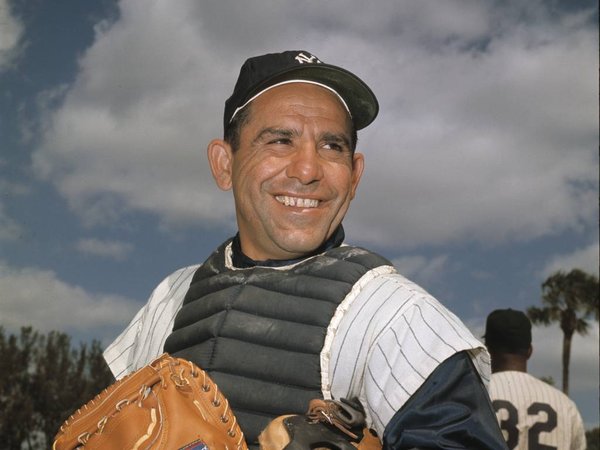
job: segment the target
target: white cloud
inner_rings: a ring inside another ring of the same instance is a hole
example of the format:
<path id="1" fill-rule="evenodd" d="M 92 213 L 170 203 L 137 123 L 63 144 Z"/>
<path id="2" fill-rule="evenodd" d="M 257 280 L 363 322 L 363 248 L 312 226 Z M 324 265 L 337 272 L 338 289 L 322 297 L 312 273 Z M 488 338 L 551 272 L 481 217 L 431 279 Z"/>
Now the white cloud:
<path id="1" fill-rule="evenodd" d="M 430 285 L 440 278 L 445 270 L 448 262 L 448 255 L 439 255 L 429 258 L 419 255 L 411 255 L 397 258 L 391 261 L 393 264 L 402 275 L 414 280 L 418 283 L 424 285 Z"/>
<path id="2" fill-rule="evenodd" d="M 133 245 L 129 243 L 120 241 L 104 240 L 93 238 L 81 239 L 76 243 L 76 247 L 81 253 L 110 258 L 117 260 L 123 260 L 133 249 Z"/>
<path id="3" fill-rule="evenodd" d="M 95 43 L 80 60 L 81 71 L 59 110 L 49 113 L 43 143 L 33 157 L 36 171 L 54 182 L 76 212 L 90 223 L 109 222 L 130 210 L 155 213 L 165 222 L 212 226 L 232 223 L 233 213 L 230 196 L 216 190 L 205 159 L 206 142 L 220 135 L 223 100 L 229 95 L 242 59 L 253 54 L 289 48 L 307 48 L 325 60 L 348 67 L 367 81 L 381 99 L 380 118 L 359 136 L 366 155 L 367 172 L 345 225 L 353 239 L 396 248 L 470 240 L 494 243 L 547 236 L 596 223 L 598 182 L 597 31 L 588 14 L 552 15 L 540 3 L 497 5 L 479 2 L 448 2 L 383 2 L 375 9 L 357 1 L 343 7 L 336 1 L 316 6 L 290 4 L 240 5 L 225 12 L 227 3 L 121 1 L 121 19 L 111 27 L 100 26 Z"/>
<path id="4" fill-rule="evenodd" d="M 21 39 L 24 32 L 24 28 L 22 22 L 12 14 L 11 8 L 9 0 L 0 0 L 0 72 L 10 67 L 14 60 L 18 55 L 21 49 Z"/>
<path id="5" fill-rule="evenodd" d="M 492 38 L 485 51 L 463 52 L 448 48 L 438 54 L 414 52 L 410 61 L 401 60 L 381 83 L 380 91 L 385 92 L 378 129 L 368 130 L 367 176 L 359 194 L 360 210 L 352 212 L 358 231 L 378 243 L 395 241 L 404 246 L 440 243 L 465 239 L 495 243 L 510 239 L 530 239 L 580 227 L 582 223 L 594 224 L 597 219 L 598 162 L 597 157 L 597 57 L 595 32 L 582 26 L 567 27 L 556 24 L 547 28 L 523 28 L 514 23 L 510 32 Z M 395 80 L 399 87 L 391 90 Z"/>
<path id="6" fill-rule="evenodd" d="M 551 274 L 560 271 L 568 272 L 573 269 L 577 268 L 598 276 L 599 272 L 599 258 L 600 250 L 599 243 L 595 242 L 583 248 L 578 249 L 571 253 L 555 256 L 542 271 L 542 275 L 546 278 Z"/>
<path id="7" fill-rule="evenodd" d="M 186 3 L 155 2 L 151 4 L 130 1 L 122 3 L 121 20 L 106 31 L 99 30 L 96 42 L 81 61 L 81 72 L 65 99 L 64 106 L 55 113 L 50 112 L 44 145 L 34 157 L 34 165 L 39 172 L 52 178 L 73 207 L 90 223 L 110 222 L 126 209 L 155 212 L 166 222 L 181 222 L 201 220 L 210 224 L 231 216 L 232 209 L 215 188 L 204 157 L 208 138 L 218 132 L 224 94 L 215 97 L 210 93 L 223 72 L 208 71 L 215 58 L 203 46 L 194 23 L 188 20 Z"/>
<path id="8" fill-rule="evenodd" d="M 90 293 L 78 286 L 71 285 L 60 279 L 52 271 L 35 268 L 14 268 L 0 262 L 0 290 L 2 297 L 0 304 L 1 325 L 6 329 L 13 332 L 22 326 L 30 326 L 41 332 L 55 330 L 68 333 L 81 333 L 99 339 L 113 338 L 134 315 L 139 306 L 134 301 L 117 295 Z"/>
<path id="9" fill-rule="evenodd" d="M 586 336 L 574 335 L 572 343 L 570 370 L 570 387 L 573 392 L 589 390 L 598 388 L 599 370 L 599 330 L 597 322 L 591 322 L 590 332 Z M 547 327 L 541 327 L 535 326 L 532 331 L 533 345 L 534 349 L 529 364 L 529 371 L 537 376 L 552 376 L 558 389 L 562 388 L 562 346 L 563 334 L 557 323 Z"/>

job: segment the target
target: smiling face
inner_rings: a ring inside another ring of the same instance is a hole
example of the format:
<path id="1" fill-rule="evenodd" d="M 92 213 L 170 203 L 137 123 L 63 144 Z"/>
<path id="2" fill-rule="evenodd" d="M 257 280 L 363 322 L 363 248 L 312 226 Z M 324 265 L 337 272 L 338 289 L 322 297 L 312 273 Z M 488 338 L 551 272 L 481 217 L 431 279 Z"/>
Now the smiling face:
<path id="1" fill-rule="evenodd" d="M 249 119 L 241 130 L 239 149 L 234 153 L 229 145 L 220 139 L 209 143 L 208 155 L 214 177 L 220 188 L 233 190 L 242 251 L 254 260 L 297 258 L 315 250 L 329 237 L 341 222 L 356 191 L 364 165 L 363 156 L 352 152 L 350 147 L 351 131 L 348 113 L 334 94 L 321 87 L 304 83 L 293 83 L 274 88 L 262 94 L 251 103 Z"/>

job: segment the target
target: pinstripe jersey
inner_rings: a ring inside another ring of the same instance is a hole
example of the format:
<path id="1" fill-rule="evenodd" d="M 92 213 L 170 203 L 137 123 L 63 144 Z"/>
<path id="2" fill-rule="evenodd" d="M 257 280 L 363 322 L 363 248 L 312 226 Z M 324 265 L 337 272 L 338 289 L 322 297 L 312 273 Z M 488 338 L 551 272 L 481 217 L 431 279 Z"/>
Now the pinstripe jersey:
<path id="1" fill-rule="evenodd" d="M 424 290 L 400 275 L 390 266 L 382 266 L 368 272 L 356 282 L 348 295 L 340 304 L 329 325 L 321 353 L 322 391 L 325 398 L 343 398 L 358 397 L 366 410 L 368 423 L 381 437 L 388 422 L 440 363 L 457 352 L 467 350 L 486 385 L 489 381 L 490 366 L 488 353 L 482 343 L 473 336 L 460 320 Z M 180 308 L 192 278 L 198 266 L 191 266 L 177 271 L 168 277 L 155 289 L 146 305 L 139 311 L 126 329 L 104 352 L 104 357 L 117 379 L 147 364 L 162 353 L 165 340 L 171 332 L 175 316 Z M 286 270 L 280 266 L 272 270 Z"/>
<path id="2" fill-rule="evenodd" d="M 586 446 L 585 433 L 581 417 L 574 402 L 559 390 L 525 372 L 515 371 L 503 371 L 492 374 L 490 386 L 490 396 L 504 436 L 510 449 L 529 450 L 549 450 L 553 449 L 568 450 L 585 450 Z"/>

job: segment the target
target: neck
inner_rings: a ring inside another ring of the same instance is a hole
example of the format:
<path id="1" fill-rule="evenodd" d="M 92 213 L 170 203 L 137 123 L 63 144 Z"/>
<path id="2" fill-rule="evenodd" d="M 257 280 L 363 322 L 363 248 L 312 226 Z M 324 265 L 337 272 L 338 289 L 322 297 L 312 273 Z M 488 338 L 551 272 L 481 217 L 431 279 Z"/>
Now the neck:
<path id="1" fill-rule="evenodd" d="M 232 257 L 234 266 L 240 268 L 245 268 L 258 266 L 271 267 L 280 267 L 293 264 L 306 258 L 323 252 L 332 248 L 340 246 L 344 240 L 345 234 L 341 223 L 331 236 L 319 247 L 312 252 L 296 259 L 286 260 L 262 260 L 264 261 L 253 260 L 243 253 L 239 236 L 239 232 L 233 239 L 232 247 L 233 253 Z"/>
<path id="2" fill-rule="evenodd" d="M 505 371 L 512 371 L 527 372 L 527 357 L 518 354 L 506 353 L 491 353 L 491 369 L 492 373 L 500 372 Z"/>

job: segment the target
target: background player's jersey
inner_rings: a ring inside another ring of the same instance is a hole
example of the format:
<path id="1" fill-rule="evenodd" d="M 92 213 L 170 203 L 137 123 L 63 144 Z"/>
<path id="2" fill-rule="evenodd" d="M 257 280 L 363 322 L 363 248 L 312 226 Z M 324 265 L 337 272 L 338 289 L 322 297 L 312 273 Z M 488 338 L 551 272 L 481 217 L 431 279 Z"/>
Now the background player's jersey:
<path id="1" fill-rule="evenodd" d="M 573 401 L 559 390 L 536 378 L 524 372 L 512 371 L 504 371 L 492 374 L 490 385 L 490 396 L 504 436 L 510 449 L 529 450 L 585 450 L 586 446 L 584 429 L 581 417 Z"/>

